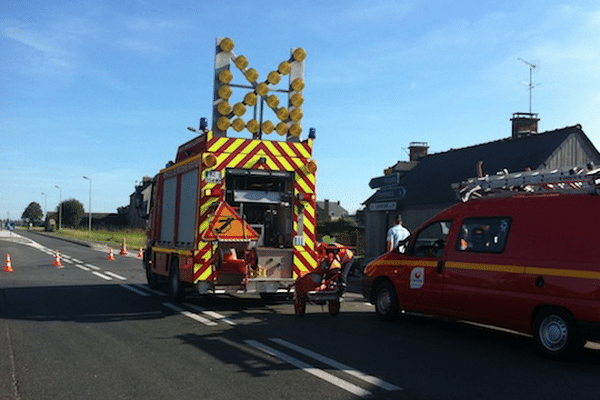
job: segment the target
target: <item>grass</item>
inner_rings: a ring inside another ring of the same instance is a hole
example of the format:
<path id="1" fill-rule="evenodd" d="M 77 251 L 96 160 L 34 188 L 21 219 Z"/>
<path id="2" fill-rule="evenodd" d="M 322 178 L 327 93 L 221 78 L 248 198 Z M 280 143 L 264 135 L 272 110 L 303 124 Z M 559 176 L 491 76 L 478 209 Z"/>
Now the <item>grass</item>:
<path id="1" fill-rule="evenodd" d="M 122 244 L 123 238 L 125 238 L 128 249 L 137 249 L 145 247 L 145 232 L 142 230 L 138 230 L 132 229 L 119 231 L 97 230 L 92 230 L 90 235 L 87 229 L 62 228 L 60 231 L 55 231 L 54 234 L 76 239 L 87 241 L 91 241 L 106 244 L 116 248 L 120 248 Z"/>

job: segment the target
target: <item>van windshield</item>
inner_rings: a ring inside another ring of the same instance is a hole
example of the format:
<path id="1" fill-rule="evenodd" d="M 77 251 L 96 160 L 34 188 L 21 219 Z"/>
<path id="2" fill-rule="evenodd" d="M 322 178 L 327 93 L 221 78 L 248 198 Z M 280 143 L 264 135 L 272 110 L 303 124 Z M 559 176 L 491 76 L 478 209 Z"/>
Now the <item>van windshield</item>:
<path id="1" fill-rule="evenodd" d="M 409 249 L 408 254 L 419 257 L 433 257 L 438 258 L 442 257 L 447 240 L 446 240 L 449 233 L 452 221 L 436 221 L 423 229 L 417 233 L 411 248 Z"/>

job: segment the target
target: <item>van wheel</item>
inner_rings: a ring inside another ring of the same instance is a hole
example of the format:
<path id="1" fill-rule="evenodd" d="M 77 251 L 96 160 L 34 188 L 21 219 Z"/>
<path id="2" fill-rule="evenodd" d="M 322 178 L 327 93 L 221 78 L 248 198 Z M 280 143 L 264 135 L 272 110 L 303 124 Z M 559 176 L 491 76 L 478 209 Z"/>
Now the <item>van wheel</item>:
<path id="1" fill-rule="evenodd" d="M 533 325 L 533 335 L 535 346 L 540 353 L 545 356 L 554 359 L 562 359 L 574 352 L 579 342 L 577 336 L 577 329 L 574 319 L 570 313 L 563 309 L 557 308 L 543 308 L 536 316 Z"/>
<path id="2" fill-rule="evenodd" d="M 180 279 L 178 260 L 177 258 L 174 258 L 171 263 L 169 274 L 168 294 L 170 299 L 174 301 L 179 302 L 183 300 L 184 288 Z"/>
<path id="3" fill-rule="evenodd" d="M 397 317 L 399 309 L 397 297 L 393 285 L 388 281 L 384 281 L 378 285 L 376 290 L 375 305 L 376 312 L 379 318 L 386 321 L 392 321 Z"/>

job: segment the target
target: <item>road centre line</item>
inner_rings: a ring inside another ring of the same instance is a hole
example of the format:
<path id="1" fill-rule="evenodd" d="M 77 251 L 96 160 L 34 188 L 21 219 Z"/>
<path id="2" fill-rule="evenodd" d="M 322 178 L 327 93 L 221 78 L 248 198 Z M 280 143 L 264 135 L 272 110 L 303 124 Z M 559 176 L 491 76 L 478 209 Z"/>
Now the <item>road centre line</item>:
<path id="1" fill-rule="evenodd" d="M 76 264 L 75 267 L 79 268 L 85 271 L 88 271 L 89 273 L 90 269 L 82 265 L 78 264 Z"/>
<path id="2" fill-rule="evenodd" d="M 112 278 L 101 273 L 96 271 L 92 271 L 92 275 L 93 274 L 103 279 L 108 280 L 112 280 Z"/>
<path id="3" fill-rule="evenodd" d="M 345 390 L 353 394 L 362 398 L 373 397 L 372 393 L 362 388 L 322 370 L 277 350 L 271 347 L 254 340 L 245 340 L 244 342 L 251 346 L 298 368 Z"/>
<path id="4" fill-rule="evenodd" d="M 144 285 L 138 284 L 134 286 L 138 288 L 138 289 L 143 290 L 149 292 L 158 296 L 164 297 L 168 296 L 166 294 L 157 290 L 151 289 Z"/>
<path id="5" fill-rule="evenodd" d="M 112 272 L 108 271 L 104 271 L 104 275 L 105 274 L 109 276 L 113 277 L 120 280 L 127 280 L 127 278 Z"/>
<path id="6" fill-rule="evenodd" d="M 344 364 L 330 358 L 321 355 L 317 353 L 279 338 L 271 338 L 269 340 L 311 358 L 316 360 L 364 381 L 368 383 L 382 388 L 389 391 L 394 391 L 403 390 L 403 389 L 390 383 L 384 381 L 378 378 L 364 373 Z"/>
<path id="7" fill-rule="evenodd" d="M 230 325 L 237 325 L 237 323 L 218 313 L 214 311 L 208 310 L 202 307 L 189 303 L 184 303 L 184 305 L 196 311 L 213 318 L 213 319 L 217 320 L 222 321 Z"/>
<path id="8" fill-rule="evenodd" d="M 217 323 L 210 320 L 199 315 L 183 309 L 170 303 L 163 303 L 164 306 L 173 310 L 185 316 L 194 320 L 202 323 L 208 326 L 215 326 L 218 324 Z"/>
<path id="9" fill-rule="evenodd" d="M 150 295 L 150 294 L 137 288 L 127 284 L 120 284 L 120 286 L 135 293 L 145 297 L 149 297 Z"/>

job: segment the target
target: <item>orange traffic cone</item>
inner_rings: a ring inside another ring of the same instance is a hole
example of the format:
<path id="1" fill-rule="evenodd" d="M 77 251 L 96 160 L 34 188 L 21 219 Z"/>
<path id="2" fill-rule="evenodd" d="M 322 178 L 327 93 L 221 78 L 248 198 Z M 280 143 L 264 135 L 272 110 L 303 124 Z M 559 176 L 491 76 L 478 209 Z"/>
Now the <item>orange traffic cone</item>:
<path id="1" fill-rule="evenodd" d="M 109 252 L 108 259 L 108 260 L 113 261 L 115 260 L 115 257 L 114 256 L 112 247 L 111 247 Z"/>
<path id="2" fill-rule="evenodd" d="M 139 258 L 143 258 L 143 250 L 144 249 L 140 248 L 138 254 L 137 258 L 138 257 Z"/>
<path id="3" fill-rule="evenodd" d="M 119 254 L 124 256 L 128 254 L 126 243 L 126 242 L 125 238 L 123 238 L 121 250 Z"/>
<path id="4" fill-rule="evenodd" d="M 53 265 L 56 267 L 60 267 L 62 266 L 60 254 L 58 250 L 55 251 L 54 261 Z"/>
<path id="5" fill-rule="evenodd" d="M 10 254 L 6 252 L 6 256 L 5 263 L 3 271 L 6 272 L 12 272 L 14 271 L 11 264 Z"/>

